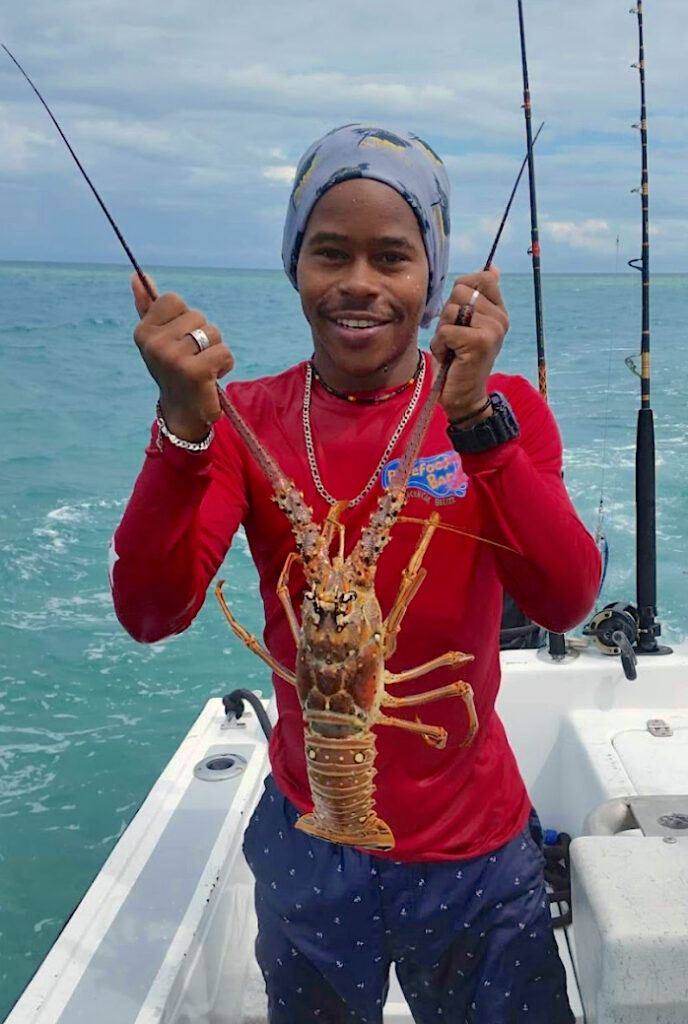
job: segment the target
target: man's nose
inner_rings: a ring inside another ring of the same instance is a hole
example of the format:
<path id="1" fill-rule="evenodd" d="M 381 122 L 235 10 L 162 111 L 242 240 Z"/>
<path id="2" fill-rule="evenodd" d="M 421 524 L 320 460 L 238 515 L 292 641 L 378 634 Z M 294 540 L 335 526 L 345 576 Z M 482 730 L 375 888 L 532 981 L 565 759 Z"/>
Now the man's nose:
<path id="1" fill-rule="evenodd" d="M 377 293 L 378 289 L 376 270 L 367 257 L 362 255 L 353 258 L 344 266 L 340 284 L 340 288 L 343 293 L 354 296 L 372 295 Z"/>

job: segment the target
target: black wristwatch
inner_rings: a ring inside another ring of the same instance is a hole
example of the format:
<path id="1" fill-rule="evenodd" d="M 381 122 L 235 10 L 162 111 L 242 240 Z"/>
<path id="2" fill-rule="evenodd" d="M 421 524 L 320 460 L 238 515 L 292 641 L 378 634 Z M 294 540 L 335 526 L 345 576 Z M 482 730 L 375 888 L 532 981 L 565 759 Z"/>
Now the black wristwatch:
<path id="1" fill-rule="evenodd" d="M 519 427 L 509 404 L 503 395 L 498 392 L 492 392 L 490 396 L 493 412 L 489 417 L 479 422 L 470 429 L 461 429 L 459 425 L 449 422 L 447 432 L 455 450 L 460 453 L 477 453 L 487 451 L 507 441 L 518 437 L 520 433 Z"/>

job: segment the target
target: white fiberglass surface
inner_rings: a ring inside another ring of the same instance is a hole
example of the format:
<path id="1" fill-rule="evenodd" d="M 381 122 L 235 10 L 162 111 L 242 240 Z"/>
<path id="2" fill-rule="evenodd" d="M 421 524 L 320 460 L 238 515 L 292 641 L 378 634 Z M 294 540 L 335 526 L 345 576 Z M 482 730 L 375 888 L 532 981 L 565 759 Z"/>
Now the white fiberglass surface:
<path id="1" fill-rule="evenodd" d="M 688 721 L 688 717 L 668 714 L 665 719 L 672 730 L 672 736 L 655 736 L 646 728 L 627 729 L 613 736 L 613 745 L 638 794 L 662 793 L 669 794 L 688 794 L 688 727 L 678 723 Z"/>
<path id="2" fill-rule="evenodd" d="M 611 797 L 633 793 L 636 789 L 613 744 L 614 736 L 627 730 L 643 732 L 649 719 L 674 715 L 677 725 L 688 723 L 688 649 L 684 645 L 667 657 L 639 658 L 637 679 L 629 682 L 624 675 L 619 659 L 588 651 L 555 664 L 544 652 L 509 652 L 502 655 L 503 679 L 497 705 L 532 800 L 545 827 L 580 835 L 585 817 L 596 806 Z"/>

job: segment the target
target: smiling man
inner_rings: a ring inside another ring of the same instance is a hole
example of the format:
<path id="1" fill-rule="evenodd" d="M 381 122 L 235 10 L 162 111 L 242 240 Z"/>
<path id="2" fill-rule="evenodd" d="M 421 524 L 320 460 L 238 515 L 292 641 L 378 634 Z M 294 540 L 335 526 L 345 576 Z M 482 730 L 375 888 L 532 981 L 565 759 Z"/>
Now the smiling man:
<path id="1" fill-rule="evenodd" d="M 465 703 L 447 698 L 424 707 L 423 720 L 449 734 L 443 750 L 396 728 L 379 729 L 375 805 L 396 839 L 393 850 L 376 852 L 322 841 L 293 827 L 313 807 L 305 764 L 303 715 L 295 687 L 274 675 L 279 718 L 270 743 L 272 774 L 245 837 L 245 853 L 255 876 L 259 931 L 256 953 L 266 981 L 271 1024 L 314 1022 L 379 1024 L 392 962 L 416 1021 L 561 1024 L 572 1021 L 544 889 L 539 826 L 494 705 L 499 686 L 499 628 L 504 587 L 539 624 L 560 632 L 581 621 L 595 600 L 600 569 L 596 546 L 576 515 L 561 479 L 561 440 L 549 409 L 525 379 L 492 372 L 508 323 L 495 270 L 459 277 L 442 305 L 448 255 L 448 181 L 440 158 L 416 136 L 351 124 L 328 134 L 307 150 L 297 171 L 284 230 L 283 260 L 311 330 L 314 356 L 275 377 L 229 384 L 228 395 L 288 478 L 295 481 L 320 524 L 339 501 L 349 551 L 367 525 L 430 389 L 434 360 L 418 349 L 418 329 L 440 315 L 431 348 L 436 361 L 455 355 L 412 473 L 404 512 L 377 564 L 376 590 L 384 616 L 392 606 L 424 520 L 437 511 L 441 523 L 422 561 L 427 575 L 410 603 L 388 669 L 398 673 L 458 648 L 475 656 L 460 672 L 473 689 L 479 729 L 471 745 L 464 744 L 469 724 Z M 221 417 L 215 382 L 234 362 L 217 329 L 173 294 L 152 301 L 134 278 L 135 301 L 141 318 L 134 337 L 160 389 L 160 402 L 145 463 L 113 543 L 112 586 L 118 617 L 133 636 L 148 643 L 189 626 L 239 526 L 243 523 L 260 577 L 266 617 L 264 640 L 272 658 L 294 671 L 295 638 L 276 592 L 280 573 L 294 545 L 290 524 L 273 501 L 269 483 L 229 422 Z M 443 666 L 397 689 L 408 696 L 456 681 L 457 671 Z M 294 608 L 301 608 L 305 580 L 295 571 L 288 582 Z M 416 709 L 398 713 L 413 723 Z"/>

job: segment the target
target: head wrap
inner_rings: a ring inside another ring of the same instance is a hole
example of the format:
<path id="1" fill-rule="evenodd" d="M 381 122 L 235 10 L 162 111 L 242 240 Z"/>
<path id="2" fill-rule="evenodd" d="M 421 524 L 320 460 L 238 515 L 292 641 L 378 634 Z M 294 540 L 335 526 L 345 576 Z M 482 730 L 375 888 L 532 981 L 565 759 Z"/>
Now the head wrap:
<path id="1" fill-rule="evenodd" d="M 448 266 L 450 220 L 449 213 L 449 182 L 443 162 L 426 143 L 415 135 L 359 124 L 351 124 L 333 130 L 312 145 L 299 161 L 289 202 L 283 237 L 282 257 L 285 270 L 293 285 L 297 288 L 296 267 L 309 216 L 320 197 L 331 187 L 349 179 L 366 178 L 382 182 L 392 187 L 409 203 L 416 217 L 423 239 L 429 267 L 428 296 L 421 326 L 427 326 L 441 309 L 443 288 Z"/>

